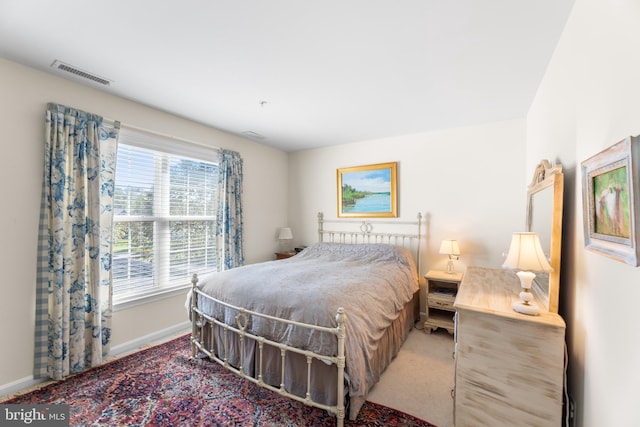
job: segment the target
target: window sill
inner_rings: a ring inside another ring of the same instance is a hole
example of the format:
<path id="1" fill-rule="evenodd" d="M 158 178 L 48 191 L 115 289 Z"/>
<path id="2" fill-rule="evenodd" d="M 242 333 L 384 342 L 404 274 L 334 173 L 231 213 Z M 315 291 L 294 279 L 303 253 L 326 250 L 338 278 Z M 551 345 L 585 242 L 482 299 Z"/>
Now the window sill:
<path id="1" fill-rule="evenodd" d="M 156 290 L 151 293 L 133 295 L 115 299 L 113 305 L 113 312 L 125 310 L 138 306 L 173 297 L 180 295 L 184 295 L 186 302 L 187 295 L 187 291 L 191 289 L 191 285 L 181 285 L 183 286 L 174 287 L 160 290 Z"/>

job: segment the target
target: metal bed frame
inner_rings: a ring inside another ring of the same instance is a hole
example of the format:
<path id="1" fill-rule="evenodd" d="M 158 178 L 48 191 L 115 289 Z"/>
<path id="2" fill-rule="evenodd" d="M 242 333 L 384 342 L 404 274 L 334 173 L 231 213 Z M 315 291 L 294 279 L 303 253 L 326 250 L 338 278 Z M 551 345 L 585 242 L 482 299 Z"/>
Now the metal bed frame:
<path id="1" fill-rule="evenodd" d="M 336 425 L 340 427 L 344 426 L 345 410 L 345 331 L 346 313 L 343 307 L 338 308 L 336 316 L 337 327 L 331 328 L 297 322 L 264 314 L 229 304 L 209 296 L 197 289 L 198 277 L 194 274 L 191 281 L 192 285 L 190 312 L 192 323 L 191 345 L 192 357 L 196 357 L 199 351 L 228 370 L 262 387 L 308 405 L 326 410 L 336 415 Z M 351 244 L 376 243 L 385 243 L 410 248 L 414 254 L 418 270 L 420 273 L 420 254 L 422 223 L 422 214 L 418 214 L 417 221 L 387 221 L 326 220 L 322 213 L 318 213 L 318 238 L 320 242 L 331 242 Z M 327 356 L 307 350 L 303 350 L 256 335 L 247 331 L 248 318 L 254 316 L 302 328 L 311 331 L 322 331 L 335 335 L 337 342 L 337 356 Z M 315 401 L 311 397 L 311 369 L 313 358 L 337 366 L 337 398 L 336 405 L 331 406 Z M 304 398 L 285 389 L 285 365 L 286 357 L 289 352 L 303 355 L 307 362 L 306 394 Z M 280 350 L 281 381 L 279 387 L 273 386 L 263 380 L 263 351 L 266 345 Z M 198 306 L 198 296 L 237 312 L 234 325 L 226 324 L 202 311 Z M 246 373 L 244 367 L 245 348 L 247 340 L 254 340 L 258 348 L 256 356 L 258 360 L 257 377 Z M 384 233 L 374 232 L 374 227 L 380 224 L 417 226 L 417 233 Z M 230 364 L 227 356 L 230 351 L 230 343 L 229 334 L 234 334 L 238 337 L 240 345 L 240 361 L 238 367 Z M 326 230 L 323 225 L 328 223 L 337 224 L 360 224 L 359 231 Z M 223 358 L 215 353 L 215 330 L 213 324 L 223 329 L 222 344 L 224 351 Z M 209 333 L 210 348 L 206 348 L 204 334 Z"/>

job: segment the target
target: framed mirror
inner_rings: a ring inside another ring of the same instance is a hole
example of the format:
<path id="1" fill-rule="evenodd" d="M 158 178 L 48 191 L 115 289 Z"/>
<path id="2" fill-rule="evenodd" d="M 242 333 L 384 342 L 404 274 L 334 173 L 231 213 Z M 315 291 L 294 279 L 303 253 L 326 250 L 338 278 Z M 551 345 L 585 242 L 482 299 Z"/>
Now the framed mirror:
<path id="1" fill-rule="evenodd" d="M 527 197 L 526 231 L 535 232 L 539 235 L 540 242 L 553 270 L 548 273 L 537 273 L 532 291 L 540 300 L 548 311 L 558 313 L 561 258 L 562 223 L 563 201 L 563 174 L 561 165 L 552 166 L 547 160 L 542 160 L 537 166 L 531 183 L 528 188 Z"/>

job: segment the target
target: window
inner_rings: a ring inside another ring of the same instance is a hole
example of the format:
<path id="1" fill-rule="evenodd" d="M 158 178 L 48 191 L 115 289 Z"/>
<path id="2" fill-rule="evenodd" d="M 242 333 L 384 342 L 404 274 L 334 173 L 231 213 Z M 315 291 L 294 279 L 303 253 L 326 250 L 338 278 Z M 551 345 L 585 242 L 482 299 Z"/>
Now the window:
<path id="1" fill-rule="evenodd" d="M 216 220 L 218 173 L 217 151 L 143 132 L 121 129 L 118 146 L 114 205 L 113 252 L 113 294 L 115 303 L 122 302 L 185 287 L 193 273 L 201 274 L 217 270 L 216 251 Z"/>

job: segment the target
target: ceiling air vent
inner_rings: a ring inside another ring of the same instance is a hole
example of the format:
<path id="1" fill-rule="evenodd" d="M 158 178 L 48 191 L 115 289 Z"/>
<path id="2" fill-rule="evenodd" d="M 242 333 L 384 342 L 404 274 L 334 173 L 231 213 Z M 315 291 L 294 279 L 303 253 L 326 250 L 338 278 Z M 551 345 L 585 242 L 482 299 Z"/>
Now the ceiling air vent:
<path id="1" fill-rule="evenodd" d="M 51 65 L 52 68 L 70 73 L 76 76 L 93 81 L 102 85 L 109 86 L 112 82 L 112 81 L 79 69 L 76 67 L 64 63 L 60 61 L 56 60 Z"/>
<path id="2" fill-rule="evenodd" d="M 246 131 L 241 133 L 243 134 L 243 135 L 249 138 L 256 140 L 261 140 L 266 139 L 266 137 L 260 134 L 253 131 Z"/>

